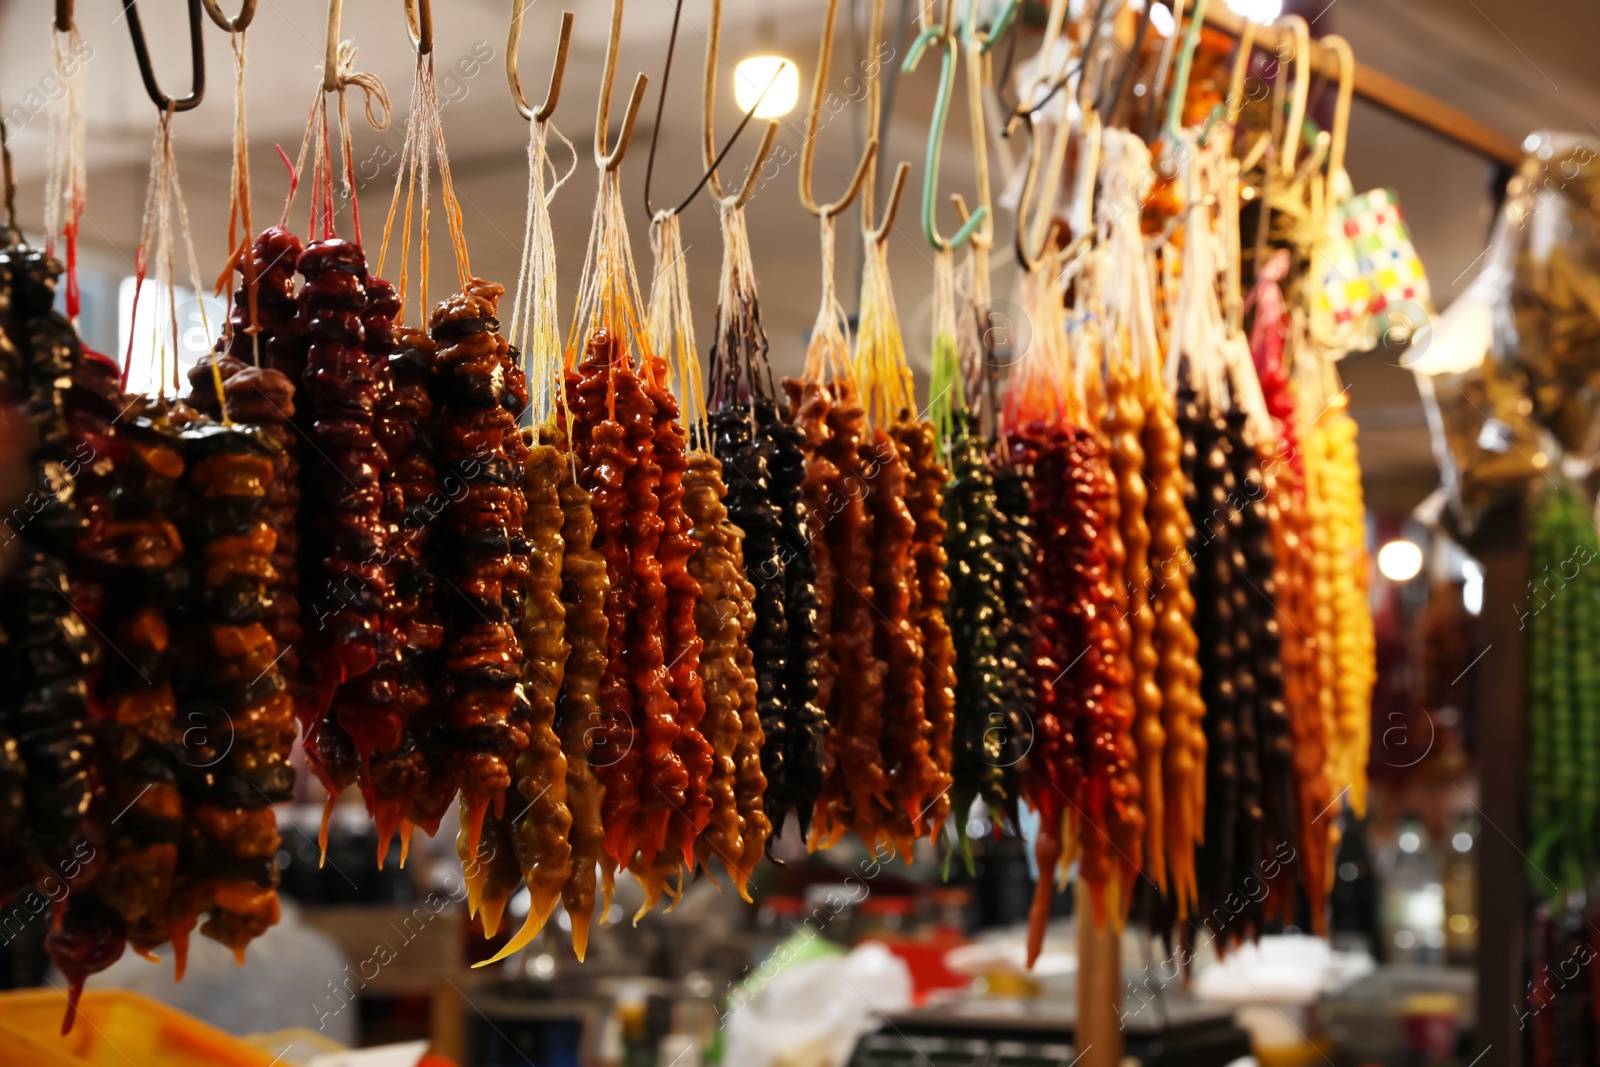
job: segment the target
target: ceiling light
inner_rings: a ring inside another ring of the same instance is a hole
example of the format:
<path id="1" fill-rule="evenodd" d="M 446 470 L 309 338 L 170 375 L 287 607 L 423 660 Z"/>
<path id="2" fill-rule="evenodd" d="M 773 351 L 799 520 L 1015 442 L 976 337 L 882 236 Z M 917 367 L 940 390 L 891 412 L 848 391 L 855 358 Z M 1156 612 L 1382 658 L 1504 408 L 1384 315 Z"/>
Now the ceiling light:
<path id="1" fill-rule="evenodd" d="M 1397 583 L 1406 582 L 1416 577 L 1421 571 L 1423 563 L 1423 553 L 1418 545 L 1408 540 L 1393 540 L 1382 546 L 1378 554 L 1378 568 L 1385 578 Z"/>
<path id="2" fill-rule="evenodd" d="M 1243 18 L 1259 23 L 1270 23 L 1282 13 L 1283 5 L 1282 0 L 1227 0 L 1227 6 Z"/>
<path id="3" fill-rule="evenodd" d="M 764 55 L 746 58 L 738 63 L 734 73 L 736 102 L 741 111 L 749 111 L 753 106 L 755 118 L 774 119 L 789 113 L 796 106 L 799 96 L 799 80 L 798 71 L 794 63 L 780 56 Z"/>
<path id="4" fill-rule="evenodd" d="M 1154 3 L 1150 9 L 1148 18 L 1151 25 L 1162 37 L 1170 37 L 1176 28 L 1172 11 L 1162 3 Z"/>

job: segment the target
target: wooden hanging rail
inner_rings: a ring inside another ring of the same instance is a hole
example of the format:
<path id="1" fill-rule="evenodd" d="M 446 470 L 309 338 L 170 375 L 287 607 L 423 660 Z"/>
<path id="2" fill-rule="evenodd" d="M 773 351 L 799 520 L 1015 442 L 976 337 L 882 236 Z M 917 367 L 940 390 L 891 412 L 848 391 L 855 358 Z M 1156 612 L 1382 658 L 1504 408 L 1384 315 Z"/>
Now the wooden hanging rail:
<path id="1" fill-rule="evenodd" d="M 1355 65 L 1355 94 L 1378 106 L 1494 161 L 1515 167 L 1523 159 L 1524 153 L 1518 141 L 1452 106 L 1357 61 Z M 1237 38 L 1241 36 L 1246 21 L 1224 5 L 1212 3 L 1205 12 L 1204 20 L 1207 26 Z M 1290 32 L 1274 25 L 1257 25 L 1254 30 L 1255 46 L 1274 52 Z M 1313 42 L 1312 68 L 1333 78 L 1338 76 L 1339 59 L 1333 51 L 1318 46 Z"/>

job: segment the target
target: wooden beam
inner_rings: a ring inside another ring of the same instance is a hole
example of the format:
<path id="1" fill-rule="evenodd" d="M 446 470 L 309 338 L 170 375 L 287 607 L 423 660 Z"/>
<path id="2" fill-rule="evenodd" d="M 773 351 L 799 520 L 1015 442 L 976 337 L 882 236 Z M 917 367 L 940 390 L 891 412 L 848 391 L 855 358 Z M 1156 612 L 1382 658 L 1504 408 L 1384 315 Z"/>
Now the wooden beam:
<path id="1" fill-rule="evenodd" d="M 1355 71 L 1354 94 L 1394 114 L 1496 162 L 1516 167 L 1525 154 L 1518 141 L 1454 107 L 1357 61 Z M 1208 26 L 1236 38 L 1240 37 L 1246 21 L 1223 4 L 1208 3 L 1204 21 Z M 1256 48 L 1275 53 L 1283 39 L 1293 40 L 1292 34 L 1277 27 L 1257 24 L 1254 39 Z M 1320 48 L 1313 39 L 1312 67 L 1330 77 L 1338 77 L 1338 58 L 1330 51 Z"/>

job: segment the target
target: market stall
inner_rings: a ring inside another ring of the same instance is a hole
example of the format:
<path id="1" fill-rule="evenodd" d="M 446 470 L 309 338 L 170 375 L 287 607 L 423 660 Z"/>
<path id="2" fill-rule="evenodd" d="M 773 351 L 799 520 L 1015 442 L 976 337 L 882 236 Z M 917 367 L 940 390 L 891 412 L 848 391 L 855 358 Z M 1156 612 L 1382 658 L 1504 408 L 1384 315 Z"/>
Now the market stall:
<path id="1" fill-rule="evenodd" d="M 122 350 L 93 351 L 82 319 L 79 245 L 93 157 L 74 4 L 59 1 L 49 32 L 62 94 L 52 114 L 44 217 L 18 203 L 9 150 L 0 274 L 0 486 L 11 514 L 0 570 L 0 900 L 29 907 L 53 971 L 0 1025 L 0 1052 L 101 1062 L 109 1018 L 161 1060 L 189 1022 L 100 985 L 141 955 L 209 984 L 213 941 L 243 965 L 293 928 L 352 963 L 310 992 L 316 1023 L 416 1037 L 449 1062 L 799 1062 L 876 1064 L 929 1047 L 984 1063 L 1229 1063 L 1253 1048 L 1229 1004 L 1193 995 L 1195 969 L 1301 933 L 1330 973 L 1352 964 L 1327 948 L 1349 836 L 1367 814 L 1381 640 L 1363 475 L 1342 362 L 1432 300 L 1392 196 L 1356 194 L 1344 162 L 1357 95 L 1504 165 L 1523 151 L 1489 126 L 1357 63 L 1348 43 L 1294 15 L 1259 26 L 1213 4 L 1033 3 L 850 6 L 879 50 L 845 80 L 865 109 L 858 141 L 834 123 L 841 5 L 825 2 L 794 173 L 773 152 L 793 62 L 737 74 L 742 120 L 717 140 L 721 0 L 709 9 L 697 172 L 670 179 L 660 136 L 684 4 L 674 5 L 651 123 L 644 72 L 617 95 L 629 12 L 610 3 L 592 137 L 569 63 L 575 17 L 509 4 L 507 127 L 527 144 L 500 236 L 519 251 L 514 276 L 480 277 L 482 231 L 452 172 L 447 4 L 408 0 L 409 94 L 358 68 L 339 0 L 327 5 L 324 62 L 288 103 L 246 92 L 254 2 L 229 19 L 212 0 L 187 0 L 190 93 L 172 98 L 133 0 L 121 4 L 155 129 Z M 1588 598 L 1550 598 L 1562 607 L 1493 636 L 1504 703 L 1485 732 L 1482 811 L 1578 894 L 1593 874 L 1585 813 L 1598 804 Z M 775 358 L 763 318 L 750 218 L 794 182 L 815 228 L 820 285 L 802 359 Z M 1541 436 L 1535 470 L 1552 484 L 1478 547 L 1496 596 L 1596 543 L 1592 509 Z M 1476 1048 L 1517 1048 L 1524 919 L 1521 863 L 1484 838 Z M 1544 324 L 1558 295 L 1521 296 L 1524 378 L 1565 458 L 1589 447 L 1587 348 Z M 175 133 L 226 73 L 234 87 L 226 234 L 191 228 Z M 921 68 L 932 111 L 919 179 L 888 153 L 897 90 Z M 283 174 L 252 169 L 247 116 L 310 103 Z M 712 317 L 690 299 L 712 259 L 684 240 L 684 214 L 704 195 L 722 238 Z M 1482 495 L 1521 483 L 1457 453 L 1456 503 L 1476 523 Z M 523 93 L 517 48 L 533 32 L 556 43 L 540 105 Z M 976 892 L 1018 928 L 1010 943 L 968 942 Z M 392 184 L 367 185 L 363 141 L 392 130 Z M 556 240 L 591 177 L 596 187 L 586 248 Z M 183 286 L 198 306 L 205 355 L 182 359 Z M 818 167 L 821 140 L 858 145 L 849 167 Z M 633 255 L 643 222 L 654 263 L 645 289 Z M 215 1062 L 257 1062 L 198 1029 Z M 948 157 L 961 156 L 975 181 L 952 195 Z M 998 294 L 999 258 L 1016 261 L 1014 291 Z M 889 255 L 910 234 L 922 273 Z"/>

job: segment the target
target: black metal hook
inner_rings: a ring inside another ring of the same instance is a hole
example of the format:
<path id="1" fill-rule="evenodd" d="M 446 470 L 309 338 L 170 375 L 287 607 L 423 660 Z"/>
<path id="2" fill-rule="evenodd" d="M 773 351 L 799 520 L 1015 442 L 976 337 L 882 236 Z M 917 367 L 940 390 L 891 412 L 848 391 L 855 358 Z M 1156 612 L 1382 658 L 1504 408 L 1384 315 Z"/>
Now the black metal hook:
<path id="1" fill-rule="evenodd" d="M 201 30 L 201 0 L 187 0 L 191 46 L 192 86 L 189 94 L 175 101 L 162 93 L 153 70 L 147 44 L 134 0 L 123 0 L 123 10 L 126 17 L 142 80 L 149 96 L 159 110 L 180 112 L 190 110 L 199 105 L 204 95 L 205 75 L 204 52 Z"/>
<path id="2" fill-rule="evenodd" d="M 681 14 L 682 0 L 676 0 L 674 18 L 659 91 L 657 111 L 653 128 L 644 186 L 644 196 L 647 217 L 652 219 L 656 216 L 651 205 L 650 188 L 665 96 L 675 49 L 675 45 Z M 737 142 L 782 71 L 781 65 L 773 74 L 759 96 L 745 113 L 725 144 L 686 197 L 671 211 L 673 215 L 681 214 L 706 185 Z M 775 133 L 775 129 L 768 132 L 768 142 Z"/>

